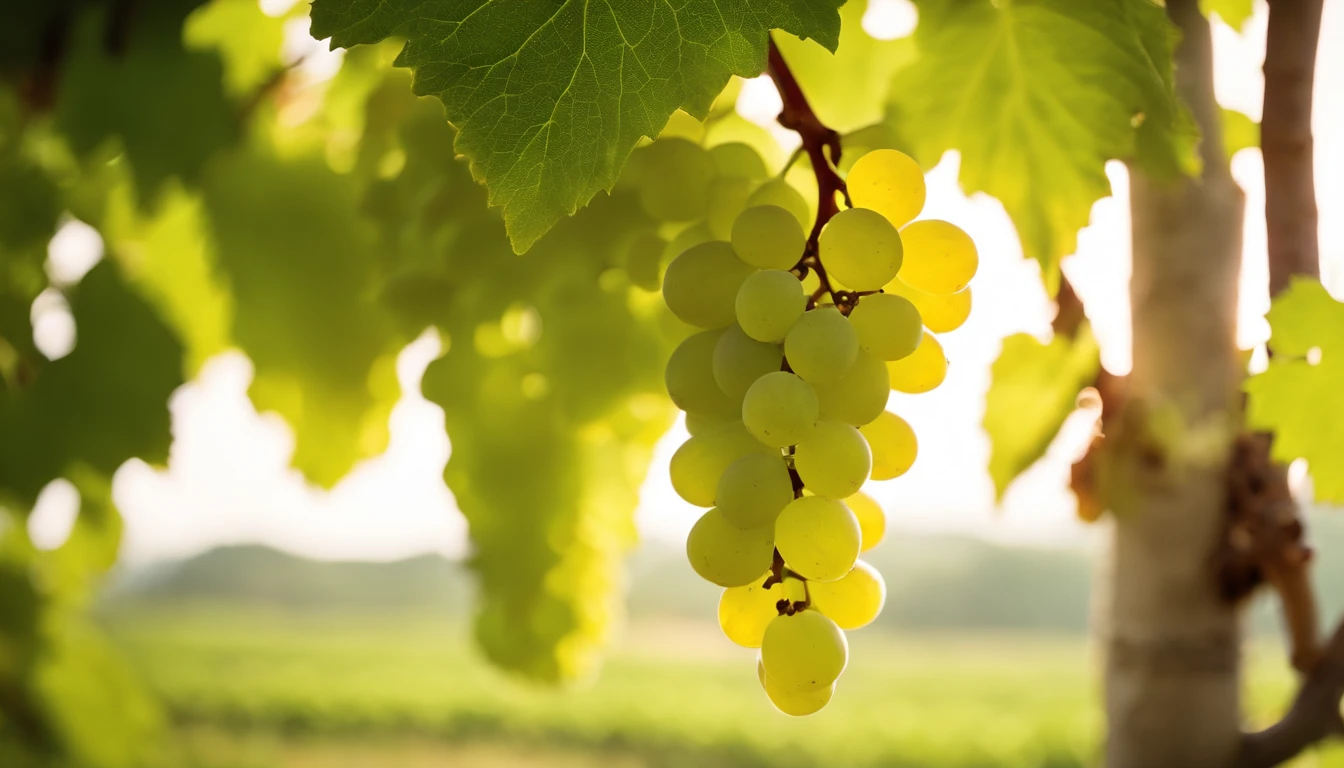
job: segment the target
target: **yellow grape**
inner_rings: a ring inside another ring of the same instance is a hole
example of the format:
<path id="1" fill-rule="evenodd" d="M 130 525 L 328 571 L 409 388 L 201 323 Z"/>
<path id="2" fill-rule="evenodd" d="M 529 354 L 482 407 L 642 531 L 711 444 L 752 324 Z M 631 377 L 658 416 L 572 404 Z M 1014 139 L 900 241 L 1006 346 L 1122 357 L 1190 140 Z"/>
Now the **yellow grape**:
<path id="1" fill-rule="evenodd" d="M 789 688 L 767 676 L 763 681 L 763 686 L 770 701 L 778 710 L 787 715 L 798 717 L 813 714 L 826 706 L 831 699 L 836 687 L 834 683 L 828 685 L 808 688 Z"/>
<path id="2" fill-rule="evenodd" d="M 886 520 L 884 510 L 874 499 L 863 492 L 859 492 L 845 499 L 844 502 L 855 516 L 860 526 L 862 543 L 860 551 L 867 552 L 881 543 L 885 536 L 886 528 Z"/>
<path id="3" fill-rule="evenodd" d="M 897 415 L 885 410 L 876 420 L 859 429 L 868 442 L 872 452 L 872 464 L 871 479 L 880 481 L 892 479 L 903 475 L 913 464 L 917 455 L 917 439 L 914 431 L 904 419 Z"/>
<path id="4" fill-rule="evenodd" d="M 768 174 L 765 163 L 758 152 L 748 144 L 741 142 L 730 142 L 712 147 L 709 152 L 721 175 L 727 177 L 740 177 L 756 182 L 763 181 Z"/>
<path id="5" fill-rule="evenodd" d="M 830 274 L 847 287 L 860 291 L 878 290 L 895 277 L 902 264 L 902 239 L 896 229 L 880 213 L 862 208 L 852 208 L 836 214 L 821 232 L 818 245 L 821 262 Z"/>
<path id="6" fill-rule="evenodd" d="M 742 418 L 747 430 L 761 443 L 777 448 L 781 448 L 796 444 L 810 433 L 816 422 L 819 412 L 817 397 L 812 387 L 793 373 L 776 371 L 762 376 L 748 389 L 742 404 Z"/>
<path id="7" fill-rule="evenodd" d="M 724 242 L 709 241 L 693 246 L 678 256 L 669 264 L 663 278 L 663 294 L 665 302 L 674 315 L 691 325 L 709 329 L 727 326 L 734 321 L 736 295 L 744 280 L 756 270 L 738 259 L 730 245 Z"/>
<path id="8" fill-rule="evenodd" d="M 957 226 L 942 220 L 924 220 L 911 223 L 900 232 L 906 253 L 899 278 L 912 287 L 930 294 L 940 295 L 957 293 L 967 286 L 978 268 L 978 254 L 973 240 Z"/>
<path id="9" fill-rule="evenodd" d="M 748 388 L 763 375 L 780 370 L 783 354 L 780 344 L 760 342 L 749 337 L 735 324 L 721 332 L 712 356 L 712 376 L 720 389 L 734 403 L 734 412 L 740 412 L 740 405 Z"/>
<path id="10" fill-rule="evenodd" d="M 665 384 L 670 397 L 677 406 L 688 413 L 696 413 L 719 419 L 732 419 L 739 413 L 739 401 L 726 395 L 715 379 L 714 362 L 716 349 L 725 331 L 713 330 L 695 334 L 683 340 L 669 358 L 665 371 Z"/>
<path id="11" fill-rule="evenodd" d="M 880 149 L 866 154 L 856 161 L 848 174 L 846 182 L 850 198 L 856 206 L 874 210 L 886 217 L 892 225 L 899 228 L 914 219 L 923 208 L 926 196 L 926 186 L 922 170 L 912 158 L 896 150 Z"/>
<path id="12" fill-rule="evenodd" d="M 802 226 L 789 210 L 776 205 L 757 204 L 743 210 L 736 218 L 731 227 L 731 244 L 738 257 L 745 263 L 764 269 L 791 270 L 802 256 L 807 241 Z"/>
<path id="13" fill-rule="evenodd" d="M 784 209 L 790 213 L 805 231 L 810 229 L 811 215 L 810 207 L 801 194 L 789 184 L 781 179 L 775 179 L 765 183 L 754 192 L 748 199 L 747 204 L 748 208 L 758 206 L 773 205 Z"/>
<path id="14" fill-rule="evenodd" d="M 911 301 L 919 311 L 924 326 L 935 333 L 945 333 L 959 328 L 969 316 L 972 304 L 972 288 L 968 287 L 954 294 L 936 295 L 920 291 L 906 284 L 898 277 L 883 287 L 886 293 L 902 296 Z"/>
<path id="15" fill-rule="evenodd" d="M 856 518 L 843 503 L 818 496 L 803 496 L 790 502 L 779 515 L 775 524 L 775 545 L 790 568 L 808 581 L 826 581 L 839 579 L 853 567 L 861 548 L 861 531 Z"/>
<path id="16" fill-rule="evenodd" d="M 763 269 L 748 277 L 743 283 L 736 297 L 735 310 L 738 323 L 747 336 L 762 342 L 781 342 L 788 331 L 805 310 L 807 298 L 798 279 L 790 272 L 773 269 Z"/>
<path id="17" fill-rule="evenodd" d="M 890 361 L 905 358 L 919 346 L 923 331 L 923 325 L 919 311 L 911 301 L 900 296 L 885 294 L 878 294 L 862 297 L 850 314 L 849 319 L 858 337 L 861 348 L 882 360 Z"/>
<path id="18" fill-rule="evenodd" d="M 731 524 L 716 507 L 706 512 L 693 527 L 687 538 L 687 557 L 694 571 L 706 580 L 723 587 L 745 586 L 770 567 L 773 559 L 774 545 L 770 526 L 744 529 Z"/>
<path id="19" fill-rule="evenodd" d="M 782 455 L 750 454 L 738 459 L 725 470 L 717 486 L 716 503 L 723 514 L 734 524 L 744 527 L 772 525 L 780 512 L 794 497 L 793 484 Z"/>
<path id="20" fill-rule="evenodd" d="M 837 381 L 813 385 L 820 405 L 820 418 L 840 421 L 856 426 L 866 424 L 879 416 L 885 408 L 890 394 L 889 376 L 884 362 L 861 350 L 849 372 Z"/>
<path id="21" fill-rule="evenodd" d="M 710 153 L 695 143 L 679 138 L 658 140 L 641 151 L 639 186 L 640 201 L 645 211 L 654 218 L 669 221 L 683 221 L 698 218 L 705 212 L 709 189 L 717 171 Z"/>
<path id="22" fill-rule="evenodd" d="M 741 457 L 753 453 L 778 454 L 778 450 L 764 445 L 751 436 L 740 422 L 731 421 L 714 425 L 687 440 L 674 454 L 670 462 L 669 472 L 673 488 L 685 501 L 696 506 L 709 507 L 714 505 L 719 482 L 726 469 Z"/>
<path id="23" fill-rule="evenodd" d="M 838 380 L 846 375 L 853 364 L 859 351 L 858 337 L 848 319 L 833 306 L 817 308 L 804 313 L 789 330 L 785 337 L 784 346 L 785 355 L 793 372 L 806 381 L 819 383 Z"/>
<path id="24" fill-rule="evenodd" d="M 810 584 L 811 603 L 814 607 L 836 623 L 842 630 L 854 630 L 871 623 L 880 613 L 886 598 L 886 585 L 880 573 L 861 559 L 848 574 L 836 581 Z"/>
<path id="25" fill-rule="evenodd" d="M 769 624 L 778 614 L 777 601 L 785 599 L 783 585 L 775 584 L 768 590 L 761 586 L 770 575 L 767 571 L 747 585 L 728 588 L 722 593 L 718 606 L 718 619 L 722 631 L 734 643 L 747 648 L 759 648 Z"/>
<path id="26" fill-rule="evenodd" d="M 761 659 L 767 684 L 771 679 L 788 689 L 813 688 L 825 686 L 835 682 L 843 672 L 847 663 L 848 647 L 844 633 L 832 620 L 815 610 L 803 610 L 791 616 L 781 614 L 771 621 L 765 632 L 761 647 Z"/>
<path id="27" fill-rule="evenodd" d="M 802 441 L 797 444 L 794 455 L 794 466 L 806 488 L 821 497 L 832 499 L 843 499 L 856 493 L 868 478 L 872 468 L 872 458 L 869 446 L 863 435 L 854 426 L 838 421 L 819 421 Z"/>
<path id="28" fill-rule="evenodd" d="M 892 390 L 914 394 L 928 392 L 940 385 L 946 376 L 948 365 L 942 346 L 934 335 L 925 331 L 920 344 L 912 354 L 903 359 L 886 363 Z"/>
<path id="29" fill-rule="evenodd" d="M 685 425 L 689 434 L 693 436 L 698 435 L 706 431 L 729 421 L 736 421 L 736 419 L 717 418 L 703 414 L 693 413 L 685 413 Z"/>

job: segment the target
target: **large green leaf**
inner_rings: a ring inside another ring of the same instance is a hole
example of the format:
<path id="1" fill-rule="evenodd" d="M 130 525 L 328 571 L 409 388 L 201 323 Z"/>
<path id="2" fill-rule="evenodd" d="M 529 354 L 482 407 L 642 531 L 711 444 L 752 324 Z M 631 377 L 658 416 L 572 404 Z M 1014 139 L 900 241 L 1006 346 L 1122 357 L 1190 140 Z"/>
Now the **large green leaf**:
<path id="1" fill-rule="evenodd" d="M 641 137 L 655 137 L 678 106 L 702 118 L 731 75 L 755 76 L 765 68 L 768 29 L 780 28 L 835 49 L 839 33 L 838 0 L 690 0 L 675 5 L 648 0 L 593 5 L 575 0 L 314 0 L 312 34 L 343 47 L 377 42 L 393 34 L 405 35 L 407 43 L 396 63 L 414 69 L 416 94 L 435 94 L 446 104 L 448 120 L 458 128 L 457 149 L 471 160 L 474 177 L 488 186 L 490 204 L 502 207 L 509 235 L 516 250 L 525 251 L 562 216 L 571 214 L 600 190 L 612 188 L 629 153 Z"/>
<path id="2" fill-rule="evenodd" d="M 1046 345 L 1030 335 L 1020 333 L 1005 338 L 1000 355 L 992 367 L 992 382 L 987 396 L 983 426 L 991 441 L 990 473 L 1000 499 L 1011 481 L 1037 461 L 1043 455 L 1068 416 L 1075 410 L 1078 394 L 1095 379 L 1100 367 L 1099 349 L 1088 324 L 1083 323 L 1073 338 L 1058 334 Z"/>
<path id="3" fill-rule="evenodd" d="M 1344 386 L 1344 303 L 1334 300 L 1319 281 L 1299 278 L 1274 301 L 1268 316 L 1272 329 L 1270 344 L 1273 356 L 1267 369 L 1245 382 L 1248 395 L 1248 423 L 1253 427 L 1274 432 L 1273 457 L 1285 463 L 1303 457 L 1307 462 L 1318 499 L 1336 503 L 1344 502 Z"/>
<path id="4" fill-rule="evenodd" d="M 961 152 L 960 181 L 967 192 L 985 192 L 1001 200 L 1016 226 L 1026 255 L 1039 261 L 1051 292 L 1058 286 L 1058 262 L 1076 249 L 1076 232 L 1088 223 L 1092 203 L 1112 192 L 1103 166 L 1110 159 L 1132 159 L 1161 177 L 1196 170 L 1193 123 L 1174 95 L 1172 53 L 1175 33 L 1162 8 L 1148 0 L 1016 0 L 919 0 L 920 23 L 915 37 L 920 54 L 911 66 L 899 72 L 893 81 L 889 117 L 899 135 L 909 138 L 922 165 L 935 164 L 947 149 Z"/>

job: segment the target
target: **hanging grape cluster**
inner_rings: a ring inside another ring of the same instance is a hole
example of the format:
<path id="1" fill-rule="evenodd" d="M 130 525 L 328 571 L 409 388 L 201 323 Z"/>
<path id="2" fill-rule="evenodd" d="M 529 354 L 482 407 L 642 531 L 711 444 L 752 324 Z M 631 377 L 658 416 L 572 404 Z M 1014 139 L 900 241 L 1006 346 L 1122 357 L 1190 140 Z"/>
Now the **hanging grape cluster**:
<path id="1" fill-rule="evenodd" d="M 689 561 L 700 577 L 726 588 L 719 604 L 720 627 L 735 644 L 759 649 L 758 674 L 770 701 L 788 715 L 809 715 L 827 705 L 849 657 L 845 633 L 874 621 L 886 598 L 882 576 L 858 556 L 880 542 L 886 529 L 883 509 L 860 489 L 867 480 L 888 480 L 904 474 L 916 460 L 917 440 L 907 421 L 886 409 L 889 392 L 924 393 L 941 384 L 948 366 L 935 332 L 952 331 L 966 319 L 970 309 L 969 283 L 979 263 L 974 243 L 960 228 L 941 220 L 912 221 L 923 208 L 926 191 L 922 171 L 912 159 L 894 150 L 874 150 L 856 161 L 846 180 L 852 206 L 832 216 L 812 240 L 805 234 L 809 210 L 798 192 L 777 178 L 755 186 L 751 175 L 733 176 L 690 142 L 659 142 L 645 159 L 641 189 L 646 210 L 664 219 L 688 218 L 708 202 L 707 235 L 685 245 L 667 267 L 661 290 L 674 315 L 700 330 L 686 338 L 670 357 L 666 371 L 667 392 L 684 412 L 691 436 L 670 461 L 675 492 L 691 504 L 707 508 L 686 541 Z M 734 148 L 731 167 L 761 167 L 760 159 Z M 706 192 L 687 203 L 687 189 L 700 185 Z"/>

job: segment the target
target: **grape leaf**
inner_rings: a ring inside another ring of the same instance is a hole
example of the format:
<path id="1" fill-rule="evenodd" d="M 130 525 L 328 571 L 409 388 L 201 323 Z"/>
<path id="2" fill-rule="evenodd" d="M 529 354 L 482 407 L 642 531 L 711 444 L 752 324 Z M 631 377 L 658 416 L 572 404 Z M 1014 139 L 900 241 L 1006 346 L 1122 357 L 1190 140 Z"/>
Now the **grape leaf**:
<path id="1" fill-rule="evenodd" d="M 1223 140 L 1225 149 L 1229 159 L 1243 149 L 1260 147 L 1260 125 L 1242 112 L 1224 108 L 1222 112 Z"/>
<path id="2" fill-rule="evenodd" d="M 702 118 L 731 75 L 755 76 L 765 69 L 768 29 L 780 28 L 835 49 L 839 33 L 838 0 L 692 0 L 676 5 L 641 0 L 633 3 L 534 2 L 527 0 L 314 0 L 312 14 L 312 35 L 343 47 L 377 42 L 396 33 L 408 39 L 396 63 L 415 70 L 415 93 L 436 95 L 446 104 L 448 120 L 459 129 L 455 148 L 471 160 L 472 174 L 489 188 L 489 204 L 501 207 L 512 244 L 518 252 L 524 252 L 562 216 L 571 214 L 602 189 L 611 190 L 629 153 L 641 137 L 655 137 L 677 107 Z"/>
<path id="3" fill-rule="evenodd" d="M 995 485 L 996 495 L 1001 498 L 1010 483 L 1043 455 L 1068 416 L 1074 411 L 1079 393 L 1095 379 L 1100 367 L 1099 348 L 1088 324 L 1083 323 L 1072 339 L 1058 333 L 1047 345 L 1028 334 L 1018 333 L 1004 339 L 1002 350 L 992 369 L 992 382 L 987 395 L 983 426 L 991 441 L 990 473 Z"/>
<path id="4" fill-rule="evenodd" d="M 915 36 L 920 55 L 893 80 L 888 117 L 900 135 L 910 138 L 917 157 L 926 167 L 937 163 L 947 149 L 961 152 L 960 181 L 967 192 L 985 192 L 1000 200 L 1016 225 L 1026 255 L 1039 261 L 1050 292 L 1057 290 L 1059 259 L 1075 251 L 1077 231 L 1088 223 L 1092 203 L 1112 192 L 1103 166 L 1108 159 L 1132 159 L 1160 177 L 1195 171 L 1193 121 L 1174 95 L 1172 53 L 1175 33 L 1162 8 L 1147 0 L 1025 0 L 1003 4 L 989 0 L 919 0 L 920 23 Z"/>
<path id="5" fill-rule="evenodd" d="M 1344 403 L 1339 396 L 1344 390 L 1344 303 L 1334 300 L 1318 280 L 1298 278 L 1274 301 L 1268 316 L 1272 331 L 1270 345 L 1273 355 L 1266 370 L 1248 379 L 1244 387 L 1248 395 L 1248 425 L 1274 433 L 1273 458 L 1286 463 L 1299 458 L 1306 459 L 1318 500 L 1336 503 L 1344 502 Z"/>
<path id="6" fill-rule="evenodd" d="M 1200 0 L 1199 4 L 1201 11 L 1208 15 L 1216 13 L 1221 20 L 1239 32 L 1243 30 L 1245 23 L 1254 13 L 1254 0 Z"/>

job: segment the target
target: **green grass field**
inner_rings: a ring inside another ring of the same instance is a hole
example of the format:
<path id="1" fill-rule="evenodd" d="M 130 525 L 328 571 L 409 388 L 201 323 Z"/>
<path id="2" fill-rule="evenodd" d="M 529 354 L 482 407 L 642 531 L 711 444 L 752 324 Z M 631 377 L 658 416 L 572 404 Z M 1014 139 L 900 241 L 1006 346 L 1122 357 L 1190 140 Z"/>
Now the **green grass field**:
<path id="1" fill-rule="evenodd" d="M 772 711 L 755 681 L 753 653 L 730 645 L 714 628 L 698 623 L 637 626 L 621 637 L 598 678 L 567 690 L 553 691 L 518 682 L 490 668 L 473 649 L 461 624 L 400 615 L 279 614 L 252 610 L 195 608 L 124 613 L 109 622 L 114 636 L 166 702 L 192 761 L 202 766 L 292 766 L 306 768 L 450 765 L 459 768 L 608 766 L 662 768 L 976 766 L 1079 766 L 1095 764 L 1100 734 L 1095 657 L 1076 637 L 981 635 L 893 635 L 862 632 L 852 634 L 851 662 L 833 704 L 816 716 L 796 720 Z M 1253 653 L 1249 708 L 1265 716 L 1277 710 L 1293 685 L 1276 649 L 1262 648 Z M 1344 766 L 1344 751 L 1310 755 L 1300 765 Z"/>

